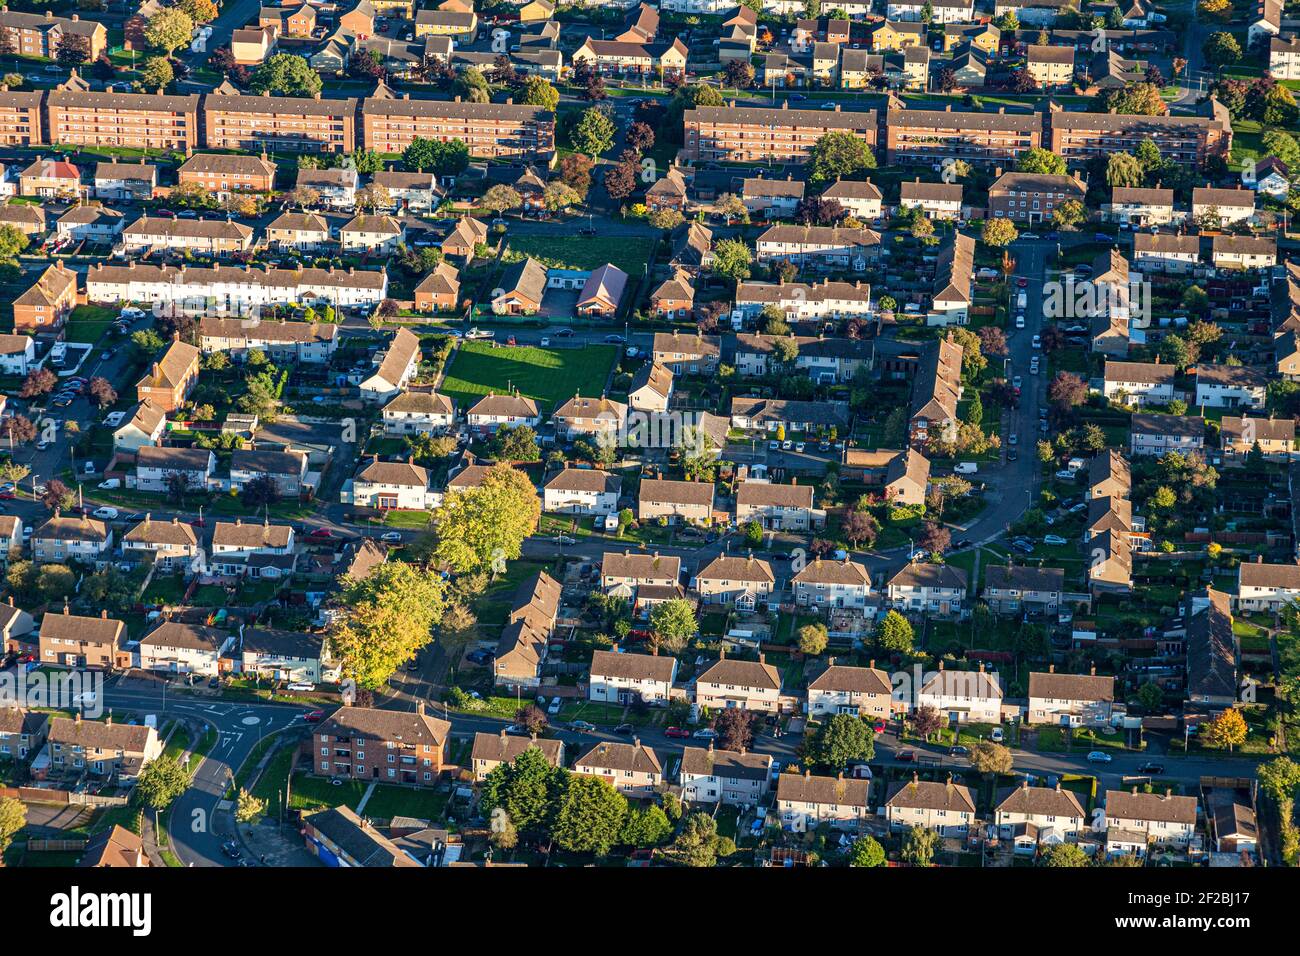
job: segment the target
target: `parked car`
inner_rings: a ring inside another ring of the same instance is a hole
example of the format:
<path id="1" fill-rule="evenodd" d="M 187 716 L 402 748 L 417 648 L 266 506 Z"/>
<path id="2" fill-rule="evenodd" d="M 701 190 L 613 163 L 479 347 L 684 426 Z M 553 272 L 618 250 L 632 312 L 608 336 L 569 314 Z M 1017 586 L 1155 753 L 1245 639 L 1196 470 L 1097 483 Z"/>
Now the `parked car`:
<path id="1" fill-rule="evenodd" d="M 676 726 L 670 726 L 665 731 L 665 735 L 670 738 L 678 738 L 685 739 L 690 738 L 691 734 L 689 730 Z"/>
<path id="2" fill-rule="evenodd" d="M 400 532 L 396 531 L 392 531 L 383 534 L 381 537 L 381 541 L 392 543 L 400 543 L 402 540 L 402 536 Z"/>
<path id="3" fill-rule="evenodd" d="M 336 537 L 335 533 L 331 530 L 327 528 L 318 528 L 310 533 L 307 537 L 314 539 L 332 539 Z"/>
<path id="4" fill-rule="evenodd" d="M 325 711 L 322 709 L 317 709 L 309 712 L 304 715 L 304 721 L 311 723 L 317 723 L 323 721 L 325 717 Z"/>
<path id="5" fill-rule="evenodd" d="M 906 763 L 915 761 L 915 752 L 909 749 L 907 750 L 901 750 L 897 752 L 896 759 L 900 762 Z"/>
<path id="6" fill-rule="evenodd" d="M 492 651 L 480 649 L 469 652 L 465 658 L 472 663 L 482 665 L 486 664 L 493 660 L 495 655 Z"/>
<path id="7" fill-rule="evenodd" d="M 1092 751 L 1087 754 L 1087 760 L 1091 763 L 1110 763 L 1113 759 L 1112 755 L 1103 751 Z"/>
<path id="8" fill-rule="evenodd" d="M 597 729 L 595 725 L 583 720 L 574 720 L 569 725 L 571 730 L 582 732 L 593 732 Z"/>
<path id="9" fill-rule="evenodd" d="M 614 727 L 612 733 L 626 736 L 632 734 L 634 730 L 633 725 L 625 722 Z"/>
<path id="10" fill-rule="evenodd" d="M 714 740 L 718 735 L 716 731 L 710 728 L 703 728 L 696 731 L 692 734 L 693 739 L 708 740 Z"/>
<path id="11" fill-rule="evenodd" d="M 990 735 L 991 740 L 999 743 L 1003 741 L 1004 737 L 1004 730 L 999 726 L 992 728 Z"/>
<path id="12" fill-rule="evenodd" d="M 551 702 L 546 711 L 548 715 L 553 716 L 557 715 L 560 711 L 562 704 L 562 698 L 556 695 Z"/>
<path id="13" fill-rule="evenodd" d="M 1140 773 L 1156 775 L 1164 774 L 1165 770 L 1164 764 L 1152 761 L 1148 761 L 1140 765 L 1138 769 Z"/>
<path id="14" fill-rule="evenodd" d="M 1043 540 L 1044 544 L 1059 546 L 1067 544 L 1067 540 L 1062 536 L 1054 534 L 1047 534 Z"/>
<path id="15" fill-rule="evenodd" d="M 116 520 L 119 515 L 118 509 L 111 507 L 106 506 L 95 509 L 93 513 L 93 517 L 103 520 Z"/>

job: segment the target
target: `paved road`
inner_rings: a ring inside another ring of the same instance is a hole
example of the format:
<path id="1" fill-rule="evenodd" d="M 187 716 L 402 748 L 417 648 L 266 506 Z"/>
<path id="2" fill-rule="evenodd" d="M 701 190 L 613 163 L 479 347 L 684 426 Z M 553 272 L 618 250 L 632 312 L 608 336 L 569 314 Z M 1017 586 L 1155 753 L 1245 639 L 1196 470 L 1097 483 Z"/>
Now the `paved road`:
<path id="1" fill-rule="evenodd" d="M 218 809 L 234 774 L 265 735 L 302 726 L 303 707 L 208 700 L 174 692 L 164 692 L 156 682 L 148 679 L 118 679 L 104 694 L 105 705 L 115 710 L 132 710 L 142 714 L 154 713 L 216 728 L 220 738 L 195 770 L 193 785 L 175 802 L 170 819 L 169 836 L 172 849 L 185 866 L 229 866 L 220 849 L 223 841 L 230 838 L 232 819 Z"/>

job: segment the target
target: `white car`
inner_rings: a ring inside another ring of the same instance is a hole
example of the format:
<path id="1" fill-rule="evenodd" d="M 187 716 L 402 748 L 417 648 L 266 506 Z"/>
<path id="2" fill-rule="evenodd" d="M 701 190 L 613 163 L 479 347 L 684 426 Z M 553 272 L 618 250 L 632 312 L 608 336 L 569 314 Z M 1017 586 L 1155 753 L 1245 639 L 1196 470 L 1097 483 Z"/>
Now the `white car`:
<path id="1" fill-rule="evenodd" d="M 1062 536 L 1054 534 L 1048 534 L 1043 538 L 1043 543 L 1049 545 L 1055 545 L 1059 546 L 1067 544 L 1067 540 Z"/>
<path id="2" fill-rule="evenodd" d="M 397 531 L 392 531 L 383 534 L 381 537 L 381 541 L 393 543 L 393 542 L 400 543 L 402 540 L 402 534 Z"/>
<path id="3" fill-rule="evenodd" d="M 106 506 L 95 509 L 93 513 L 93 517 L 103 520 L 114 520 L 118 518 L 119 514 L 118 509 Z"/>
<path id="4" fill-rule="evenodd" d="M 1016 388 L 1020 388 L 1022 383 L 1022 378 L 1019 374 L 1012 377 L 1012 385 Z"/>
<path id="5" fill-rule="evenodd" d="M 715 730 L 708 728 L 703 728 L 696 731 L 692 734 L 693 739 L 710 740 L 714 739 L 718 736 Z"/>
<path id="6" fill-rule="evenodd" d="M 1016 329 L 1024 329 L 1026 325 L 1025 318 L 1023 314 L 1016 315 L 1015 324 Z"/>
<path id="7" fill-rule="evenodd" d="M 1032 349 L 1041 349 L 1041 338 L 1039 334 L 1034 334 L 1032 341 Z"/>
<path id="8" fill-rule="evenodd" d="M 125 415 L 125 412 L 117 411 L 109 414 L 104 421 L 104 425 L 107 427 L 116 427 L 120 425 Z"/>

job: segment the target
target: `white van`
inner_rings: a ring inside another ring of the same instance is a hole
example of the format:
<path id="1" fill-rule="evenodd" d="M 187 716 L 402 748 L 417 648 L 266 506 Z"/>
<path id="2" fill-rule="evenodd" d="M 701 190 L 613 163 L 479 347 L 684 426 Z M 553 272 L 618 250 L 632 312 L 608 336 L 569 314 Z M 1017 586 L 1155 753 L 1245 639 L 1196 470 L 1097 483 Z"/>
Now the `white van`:
<path id="1" fill-rule="evenodd" d="M 975 462 L 959 462 L 954 467 L 954 473 L 959 474 L 974 474 L 978 472 L 978 464 Z"/>
<path id="2" fill-rule="evenodd" d="M 287 685 L 287 689 L 290 691 L 309 692 L 314 690 L 316 686 L 312 683 L 306 682 L 294 682 Z"/>
<path id="3" fill-rule="evenodd" d="M 1023 291 L 1017 295 L 1016 306 L 1017 310 L 1024 311 L 1027 307 L 1027 293 Z"/>

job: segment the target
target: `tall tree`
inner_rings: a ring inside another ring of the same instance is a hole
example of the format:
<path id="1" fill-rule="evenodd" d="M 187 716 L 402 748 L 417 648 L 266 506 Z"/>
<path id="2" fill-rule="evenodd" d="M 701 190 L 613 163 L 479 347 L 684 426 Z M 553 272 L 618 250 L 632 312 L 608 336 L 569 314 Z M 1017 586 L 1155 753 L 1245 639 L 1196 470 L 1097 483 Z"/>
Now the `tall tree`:
<path id="1" fill-rule="evenodd" d="M 540 504 L 536 491 L 527 475 L 507 465 L 498 465 L 489 469 L 479 487 L 449 491 L 434 518 L 436 541 L 435 554 L 440 564 L 457 573 L 479 570 L 501 570 L 505 562 L 519 557 L 524 539 L 535 531 L 540 515 Z"/>
<path id="2" fill-rule="evenodd" d="M 359 688 L 372 691 L 381 688 L 398 667 L 414 658 L 419 649 L 430 642 L 432 626 L 440 621 L 445 607 L 445 586 L 441 578 L 423 572 L 408 563 L 392 561 L 378 566 L 363 579 L 345 581 L 340 600 L 345 612 L 331 629 L 330 640 L 333 651 L 343 662 L 343 675 L 354 680 Z"/>
<path id="3" fill-rule="evenodd" d="M 552 829 L 552 836 L 558 845 L 569 852 L 590 853 L 600 856 L 606 855 L 618 841 L 621 829 L 628 812 L 627 799 L 602 778 L 584 775 L 570 774 L 560 795 Z"/>

